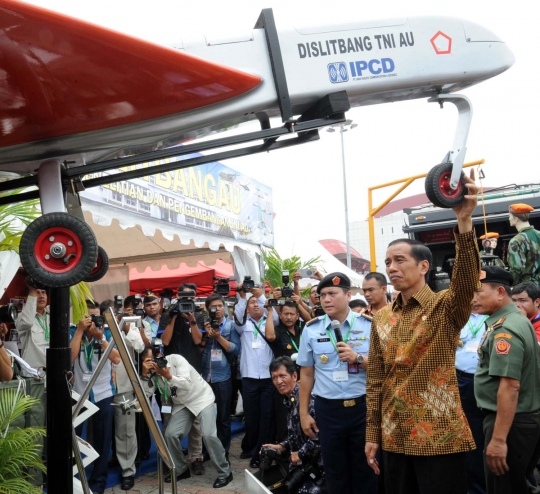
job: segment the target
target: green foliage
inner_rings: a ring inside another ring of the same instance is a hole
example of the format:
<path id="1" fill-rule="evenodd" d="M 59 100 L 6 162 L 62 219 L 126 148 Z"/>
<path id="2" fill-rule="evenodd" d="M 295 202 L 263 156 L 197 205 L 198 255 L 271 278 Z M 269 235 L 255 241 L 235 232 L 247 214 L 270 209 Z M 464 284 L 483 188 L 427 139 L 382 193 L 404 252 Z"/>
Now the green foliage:
<path id="1" fill-rule="evenodd" d="M 269 248 L 262 251 L 264 263 L 264 282 L 268 284 L 271 287 L 277 287 L 282 286 L 282 270 L 288 270 L 292 281 L 292 275 L 297 270 L 305 268 L 314 268 L 316 263 L 320 262 L 320 256 L 304 261 L 303 262 L 299 256 L 291 256 L 293 257 L 283 259 L 274 248 Z"/>
<path id="2" fill-rule="evenodd" d="M 70 299 L 72 306 L 72 320 L 75 324 L 83 318 L 88 312 L 86 304 L 86 300 L 94 301 L 93 297 L 90 290 L 90 285 L 84 282 L 81 282 L 76 285 L 70 287 Z"/>
<path id="3" fill-rule="evenodd" d="M 36 469 L 45 473 L 46 469 L 41 458 L 42 447 L 40 440 L 46 433 L 44 427 L 29 427 L 21 429 L 10 425 L 39 402 L 39 400 L 25 395 L 24 393 L 9 389 L 2 389 L 0 393 L 0 494 L 17 494 L 24 493 L 28 494 L 41 493 L 41 489 L 31 484 L 27 479 L 29 478 L 28 469 Z"/>

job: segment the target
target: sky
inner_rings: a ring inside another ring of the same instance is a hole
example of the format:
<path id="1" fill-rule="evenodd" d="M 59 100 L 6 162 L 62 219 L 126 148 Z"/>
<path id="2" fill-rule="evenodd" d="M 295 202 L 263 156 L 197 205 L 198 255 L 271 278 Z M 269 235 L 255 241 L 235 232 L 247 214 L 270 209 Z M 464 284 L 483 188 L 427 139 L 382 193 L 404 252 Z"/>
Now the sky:
<path id="1" fill-rule="evenodd" d="M 164 45 L 195 34 L 223 34 L 252 29 L 262 9 L 273 7 L 278 25 L 338 23 L 349 21 L 423 15 L 439 15 L 463 18 L 475 22 L 496 33 L 513 51 L 517 61 L 509 71 L 462 92 L 472 100 L 474 111 L 465 162 L 484 158 L 485 185 L 498 186 L 507 184 L 540 182 L 537 161 L 539 135 L 540 93 L 537 88 L 540 77 L 538 23 L 540 3 L 530 0 L 501 1 L 497 0 L 455 0 L 451 2 L 435 2 L 431 0 L 381 0 L 365 2 L 343 0 L 298 2 L 275 0 L 206 0 L 193 2 L 185 0 L 105 0 L 32 0 L 28 2 Z M 345 149 L 349 221 L 363 221 L 368 217 L 367 187 L 425 172 L 440 162 L 452 144 L 458 112 L 449 104 L 442 110 L 424 99 L 406 102 L 355 108 L 346 113 L 358 126 L 345 134 Z M 283 257 L 289 256 L 308 240 L 331 238 L 345 240 L 345 226 L 340 136 L 338 132 L 328 133 L 323 130 L 318 142 L 264 154 L 229 160 L 223 163 L 273 188 L 275 244 Z M 412 185 L 404 195 L 421 192 L 424 184 L 422 180 Z M 391 190 L 375 195 L 375 205 L 390 194 Z M 248 125 L 246 131 L 257 129 Z"/>

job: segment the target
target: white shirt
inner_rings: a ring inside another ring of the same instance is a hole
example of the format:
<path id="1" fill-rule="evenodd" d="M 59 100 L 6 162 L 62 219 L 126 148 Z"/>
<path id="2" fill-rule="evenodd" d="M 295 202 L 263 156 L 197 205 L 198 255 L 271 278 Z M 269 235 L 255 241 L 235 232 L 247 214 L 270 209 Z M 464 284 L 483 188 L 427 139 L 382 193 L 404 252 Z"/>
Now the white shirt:
<path id="1" fill-rule="evenodd" d="M 176 396 L 171 397 L 173 405 L 172 412 L 173 415 L 186 407 L 193 415 L 198 416 L 201 411 L 215 402 L 215 396 L 210 386 L 193 367 L 189 364 L 185 358 L 180 355 L 173 354 L 166 357 L 172 377 L 167 383 L 169 397 L 172 386 L 176 388 Z M 143 387 L 147 395 L 152 395 L 156 388 L 155 384 L 152 388 L 148 387 L 147 383 L 143 383 Z M 164 383 L 164 379 L 159 377 L 162 389 Z"/>
<path id="2" fill-rule="evenodd" d="M 260 333 L 265 335 L 266 317 L 267 312 L 265 309 L 265 315 L 257 322 L 248 317 L 244 326 L 236 325 L 236 329 L 240 336 L 241 344 L 240 373 L 243 378 L 263 379 L 270 378 L 269 364 L 274 360 L 274 355 L 272 350 Z M 247 300 L 241 297 L 235 307 L 236 318 L 241 322 L 247 308 Z M 263 308 L 267 300 L 263 294 L 258 300 L 260 306 Z M 275 324 L 278 316 L 277 311 L 273 311 L 274 319 Z M 254 332 L 257 328 L 258 335 Z M 259 329 L 255 326 L 259 326 Z"/>
<path id="3" fill-rule="evenodd" d="M 22 311 L 15 322 L 15 326 L 17 330 L 22 344 L 21 355 L 24 360 L 33 368 L 38 369 L 41 367 L 46 367 L 46 350 L 49 346 L 49 342 L 46 338 L 45 327 L 50 331 L 50 320 L 49 307 L 45 307 L 45 314 L 42 316 L 37 313 L 37 297 L 29 295 Z"/>
<path id="4" fill-rule="evenodd" d="M 145 346 L 139 330 L 132 324 L 130 329 L 126 335 L 123 330 L 121 332 L 132 360 L 135 358 L 135 351 L 138 355 L 144 350 Z M 128 393 L 133 391 L 133 387 L 129 378 L 123 362 L 119 362 L 121 363 L 113 366 L 116 374 L 117 394 Z M 146 338 L 150 341 L 152 338 L 152 331 L 150 325 L 145 321 L 143 321 L 144 331 Z"/>

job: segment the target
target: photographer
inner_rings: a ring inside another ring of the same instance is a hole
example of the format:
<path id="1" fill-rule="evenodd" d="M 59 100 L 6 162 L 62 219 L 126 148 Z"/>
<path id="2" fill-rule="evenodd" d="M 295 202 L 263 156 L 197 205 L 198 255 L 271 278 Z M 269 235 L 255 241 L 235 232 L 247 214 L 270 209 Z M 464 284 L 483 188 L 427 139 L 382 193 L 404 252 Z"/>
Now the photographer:
<path id="1" fill-rule="evenodd" d="M 98 411 L 89 419 L 93 426 L 93 438 L 90 442 L 100 457 L 93 463 L 94 468 L 88 484 L 95 494 L 104 492 L 107 479 L 109 452 L 112 444 L 113 398 L 116 393 L 116 388 L 112 363 L 118 365 L 121 361 L 118 351 L 114 349 L 109 356 L 109 360 L 105 365 L 96 380 L 89 395 L 89 400 L 98 407 Z M 76 327 L 72 326 L 70 330 L 71 339 L 70 343 L 74 373 L 74 381 L 73 388 L 77 393 L 82 394 L 86 386 L 109 344 L 113 344 L 111 331 L 106 327 L 102 314 L 113 302 L 102 303 L 102 308 L 87 300 L 88 316 L 82 319 Z M 77 428 L 77 436 L 82 434 L 82 425 Z"/>
<path id="2" fill-rule="evenodd" d="M 290 493 L 315 494 L 321 494 L 326 492 L 324 473 L 320 444 L 318 438 L 312 439 L 303 432 L 300 420 L 299 409 L 299 394 L 300 386 L 297 382 L 296 366 L 290 357 L 277 357 L 270 365 L 270 371 L 273 383 L 278 391 L 284 398 L 283 402 L 287 408 L 287 418 L 288 434 L 287 439 L 276 445 L 272 444 L 263 445 L 261 456 L 265 458 L 265 447 L 290 456 L 290 466 L 286 484 Z M 315 419 L 314 395 L 311 395 L 309 406 L 309 414 Z"/>
<path id="3" fill-rule="evenodd" d="M 215 396 L 215 401 L 217 408 L 217 434 L 228 456 L 231 439 L 231 428 L 230 411 L 232 395 L 231 372 L 231 366 L 232 358 L 240 355 L 240 338 L 234 327 L 234 323 L 224 317 L 225 313 L 225 303 L 221 295 L 213 294 L 206 298 L 205 305 L 211 319 L 204 326 L 208 340 L 202 354 L 203 377 L 210 385 Z"/>
<path id="4" fill-rule="evenodd" d="M 214 402 L 214 395 L 208 383 L 204 381 L 198 372 L 181 355 L 172 355 L 162 358 L 161 352 L 149 346 L 142 354 L 142 377 L 148 382 L 148 386 L 142 384 L 146 394 L 152 394 L 155 387 L 166 390 L 170 394 L 172 402 L 172 416 L 164 433 L 164 437 L 174 462 L 177 480 L 190 478 L 191 474 L 182 450 L 181 441 L 189 432 L 195 420 L 199 420 L 202 435 L 205 445 L 214 466 L 218 472 L 218 477 L 213 484 L 214 488 L 226 487 L 233 479 L 229 464 L 225 456 L 225 451 L 217 435 L 215 416 L 216 416 L 216 406 Z M 164 481 L 171 482 L 170 474 Z"/>
<path id="5" fill-rule="evenodd" d="M 302 277 L 301 273 L 299 271 L 295 271 L 293 275 L 293 288 L 294 294 L 291 298 L 297 305 L 299 314 L 303 321 L 307 322 L 307 321 L 311 320 L 313 316 L 310 307 L 302 300 L 300 290 L 299 282 Z M 315 274 L 319 274 L 317 270 L 315 270 Z"/>
<path id="6" fill-rule="evenodd" d="M 194 301 L 197 288 L 195 284 L 185 283 L 178 286 L 177 303 L 173 304 L 162 314 L 158 334 L 161 333 L 165 356 L 176 354 L 182 355 L 198 373 L 202 375 L 202 360 L 199 346 L 202 341 L 202 335 L 200 328 L 204 326 L 204 316 L 200 313 L 191 312 L 187 313 L 180 312 L 179 305 L 183 302 Z M 188 459 L 195 475 L 204 475 L 205 471 L 203 463 L 202 439 L 199 422 L 195 420 L 195 425 L 191 429 L 188 442 Z"/>
<path id="7" fill-rule="evenodd" d="M 144 309 L 140 306 L 142 306 L 142 301 L 140 296 L 130 295 L 124 299 L 123 306 L 123 315 L 130 316 L 141 316 L 142 320 L 142 325 L 137 329 L 145 346 L 150 344 L 150 341 L 152 337 L 152 330 L 150 325 L 144 318 Z"/>

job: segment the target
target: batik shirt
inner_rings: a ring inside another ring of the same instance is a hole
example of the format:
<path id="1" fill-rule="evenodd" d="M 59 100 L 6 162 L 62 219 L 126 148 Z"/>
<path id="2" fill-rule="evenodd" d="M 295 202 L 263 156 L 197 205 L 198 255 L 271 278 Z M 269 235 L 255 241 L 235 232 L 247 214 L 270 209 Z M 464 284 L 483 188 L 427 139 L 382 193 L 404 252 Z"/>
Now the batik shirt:
<path id="1" fill-rule="evenodd" d="M 367 441 L 380 444 L 386 451 L 411 455 L 440 455 L 468 451 L 476 447 L 461 404 L 455 369 L 456 346 L 461 329 L 469 318 L 474 291 L 480 288 L 479 276 L 480 262 L 475 233 L 471 231 L 463 234 L 456 233 L 456 259 L 450 289 L 435 293 L 426 285 L 408 300 L 405 306 L 400 293 L 396 301 L 377 312 L 373 318 L 367 375 Z"/>
<path id="2" fill-rule="evenodd" d="M 304 433 L 302 429 L 299 412 L 299 393 L 300 385 L 297 383 L 290 397 L 284 397 L 284 403 L 287 408 L 288 436 L 286 440 L 281 443 L 290 453 L 297 452 L 300 459 L 304 462 L 309 458 L 317 461 L 318 466 L 322 469 L 322 457 L 320 444 L 318 439 L 313 440 Z M 309 405 L 309 415 L 315 419 L 314 395 L 311 395 Z"/>
<path id="3" fill-rule="evenodd" d="M 531 226 L 524 229 L 509 241 L 507 258 L 510 271 L 514 278 L 514 285 L 524 282 L 533 282 L 540 286 L 540 233 Z"/>

